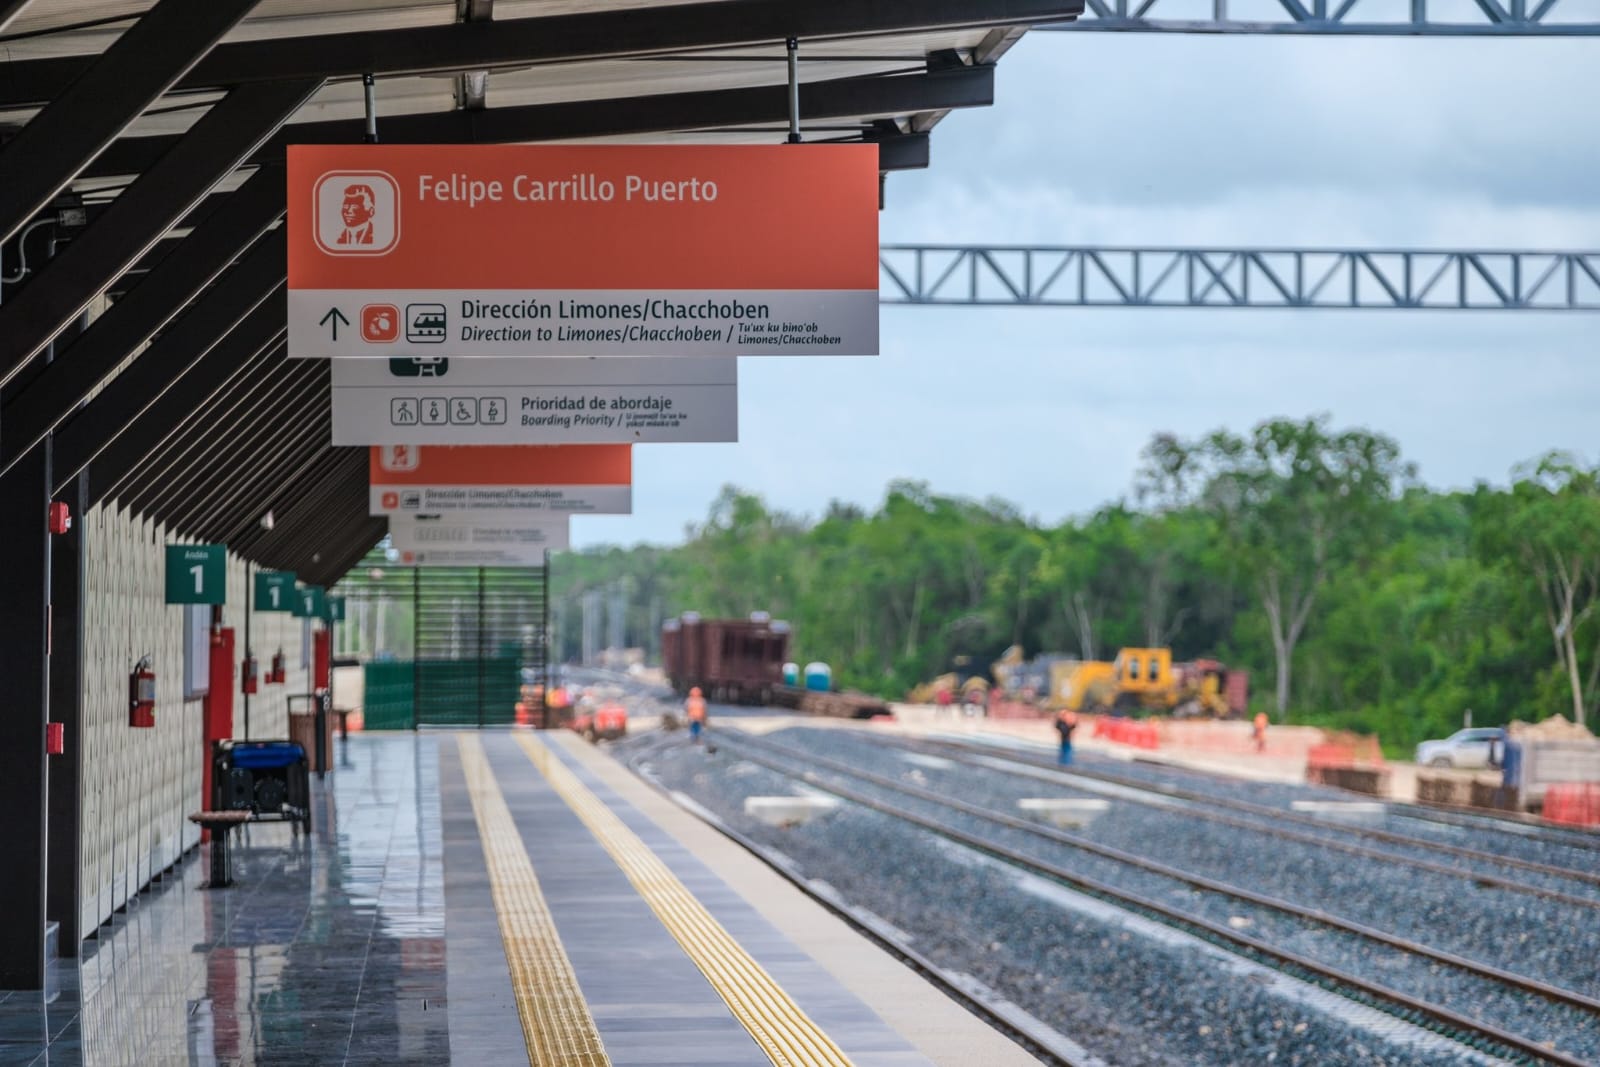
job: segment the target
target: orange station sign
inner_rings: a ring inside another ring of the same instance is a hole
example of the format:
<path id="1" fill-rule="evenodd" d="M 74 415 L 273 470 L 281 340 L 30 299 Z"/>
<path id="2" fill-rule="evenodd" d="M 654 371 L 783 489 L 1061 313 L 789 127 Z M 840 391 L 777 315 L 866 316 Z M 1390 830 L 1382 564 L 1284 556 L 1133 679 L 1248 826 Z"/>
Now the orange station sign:
<path id="1" fill-rule="evenodd" d="M 519 518 L 543 522 L 576 514 L 631 514 L 631 444 L 578 445 L 451 446 L 373 445 L 369 459 L 370 513 L 376 515 Z"/>
<path id="2" fill-rule="evenodd" d="M 730 146 L 427 146 L 345 145 L 288 148 L 289 355 L 400 358 L 664 355 L 873 354 L 878 351 L 878 154 L 872 145 Z"/>

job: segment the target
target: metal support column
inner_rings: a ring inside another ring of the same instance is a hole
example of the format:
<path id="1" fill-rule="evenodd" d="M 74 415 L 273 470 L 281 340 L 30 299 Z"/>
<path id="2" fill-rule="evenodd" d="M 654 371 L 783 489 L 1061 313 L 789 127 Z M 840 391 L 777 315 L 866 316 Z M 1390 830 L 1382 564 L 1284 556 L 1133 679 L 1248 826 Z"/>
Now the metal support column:
<path id="1" fill-rule="evenodd" d="M 0 677 L 5 679 L 5 710 L 0 716 L 0 851 L 10 872 L 0 882 L 0 990 L 42 989 L 45 974 L 47 779 L 45 738 L 49 704 L 48 627 L 50 596 L 49 536 L 46 525 L 50 493 L 50 445 L 47 441 L 30 451 L 0 481 L 0 544 L 6 545 L 6 565 L 0 569 Z"/>
<path id="2" fill-rule="evenodd" d="M 51 627 L 49 665 L 49 719 L 63 726 L 64 754 L 49 758 L 47 820 L 46 919 L 59 923 L 59 954 L 76 959 L 81 945 L 81 793 L 84 750 L 83 705 L 84 591 L 87 566 L 83 520 L 88 507 L 88 475 L 84 472 L 57 498 L 69 505 L 73 524 L 67 534 L 55 536 L 50 549 Z"/>

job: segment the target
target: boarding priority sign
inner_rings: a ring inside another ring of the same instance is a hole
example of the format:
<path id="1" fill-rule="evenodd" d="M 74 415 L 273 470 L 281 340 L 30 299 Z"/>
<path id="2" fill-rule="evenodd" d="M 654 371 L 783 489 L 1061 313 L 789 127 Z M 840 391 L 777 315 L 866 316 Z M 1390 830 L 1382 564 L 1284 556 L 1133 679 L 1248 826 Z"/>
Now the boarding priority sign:
<path id="1" fill-rule="evenodd" d="M 293 357 L 401 358 L 876 354 L 878 350 L 878 153 L 874 145 L 734 146 L 450 146 L 326 145 L 288 148 L 289 354 Z"/>

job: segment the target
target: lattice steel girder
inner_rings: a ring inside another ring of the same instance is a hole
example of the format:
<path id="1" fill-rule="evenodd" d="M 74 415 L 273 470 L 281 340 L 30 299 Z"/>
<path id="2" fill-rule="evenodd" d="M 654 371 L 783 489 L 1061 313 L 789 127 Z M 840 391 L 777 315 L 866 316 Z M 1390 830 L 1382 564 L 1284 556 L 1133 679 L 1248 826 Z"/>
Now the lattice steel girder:
<path id="1" fill-rule="evenodd" d="M 549 141 L 781 123 L 788 118 L 788 86 L 780 85 L 661 94 L 383 117 L 379 133 L 387 144 L 498 143 Z M 976 66 L 916 74 L 862 76 L 806 83 L 801 86 L 801 108 L 806 121 L 992 106 L 994 96 L 994 66 Z M 364 132 L 364 120 L 352 119 L 287 124 L 251 156 L 253 162 L 281 161 L 285 144 L 359 144 Z M 155 164 L 178 139 L 177 135 L 126 138 L 109 147 L 85 173 L 92 178 L 143 172 Z"/>
<path id="2" fill-rule="evenodd" d="M 880 250 L 880 299 L 887 304 L 988 305 L 1083 307 L 1198 307 L 1247 308 L 1600 311 L 1600 252 L 1136 248 L 1049 246 L 884 245 Z"/>
<path id="3" fill-rule="evenodd" d="M 670 54 L 725 47 L 777 45 L 792 36 L 811 41 L 1008 26 L 1026 26 L 1073 18 L 1083 11 L 1082 0 L 810 0 L 717 0 L 709 2 L 514 19 L 237 42 L 216 47 L 176 84 L 179 90 L 205 89 L 292 78 L 356 78 L 368 72 L 380 76 L 460 72 L 551 63 Z M 78 57 L 11 62 L 0 82 L 0 108 L 31 106 L 56 97 L 90 62 Z"/>
<path id="4" fill-rule="evenodd" d="M 94 321 L 86 332 L 57 352 L 56 360 L 0 411 L 0 467 L 29 447 L 68 415 L 119 363 L 177 315 L 248 246 L 270 227 L 285 210 L 285 175 L 280 168 L 266 168 L 224 199 L 141 283 Z"/>
<path id="5" fill-rule="evenodd" d="M 10 237 L 40 211 L 99 153 L 190 68 L 255 5 L 256 0 L 160 0 L 100 55 L 84 62 L 81 75 L 66 86 L 0 150 L 0 241 Z"/>
<path id="6" fill-rule="evenodd" d="M 1084 16 L 1074 23 L 1039 27 L 1067 31 L 1175 32 L 1217 34 L 1289 34 L 1419 36 L 1600 36 L 1600 22 L 1594 21 L 1593 0 L 1204 0 L 1211 10 L 1209 17 L 1195 17 L 1196 0 L 1087 0 Z"/>
<path id="7" fill-rule="evenodd" d="M 157 242 L 170 226 L 194 206 L 316 91 L 322 82 L 312 79 L 241 87 L 212 108 L 167 154 L 122 193 L 104 214 L 61 251 L 6 304 L 0 306 L 0 335 L 6 342 L 0 353 L 0 383 L 5 382 L 99 294 Z"/>

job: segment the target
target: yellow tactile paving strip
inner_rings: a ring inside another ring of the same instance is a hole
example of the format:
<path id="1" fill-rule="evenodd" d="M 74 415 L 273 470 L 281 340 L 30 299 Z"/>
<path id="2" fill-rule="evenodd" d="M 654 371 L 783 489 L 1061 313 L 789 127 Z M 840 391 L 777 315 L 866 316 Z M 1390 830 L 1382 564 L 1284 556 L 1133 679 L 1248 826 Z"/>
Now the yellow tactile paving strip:
<path id="1" fill-rule="evenodd" d="M 710 914 L 654 853 L 571 772 L 545 745 L 524 734 L 515 738 L 558 795 L 569 805 L 618 864 L 638 892 L 777 1067 L 852 1067 L 849 1058 L 799 1007 L 779 985 Z"/>
<path id="2" fill-rule="evenodd" d="M 493 897 L 531 1067 L 611 1067 L 609 1059 L 554 924 L 522 840 L 477 735 L 456 734 L 456 741 L 487 863 Z"/>

